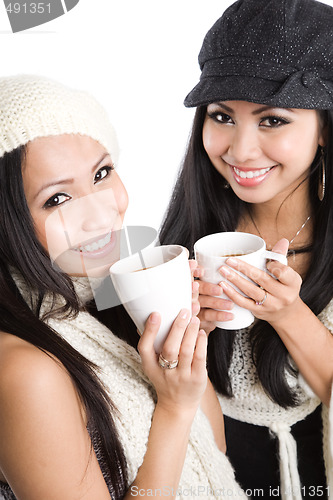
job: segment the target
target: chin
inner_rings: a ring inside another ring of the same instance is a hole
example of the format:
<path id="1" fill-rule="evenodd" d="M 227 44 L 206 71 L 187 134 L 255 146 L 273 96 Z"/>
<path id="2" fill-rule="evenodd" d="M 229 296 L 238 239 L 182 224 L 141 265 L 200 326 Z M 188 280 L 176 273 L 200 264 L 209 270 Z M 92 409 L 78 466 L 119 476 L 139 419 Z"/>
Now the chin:
<path id="1" fill-rule="evenodd" d="M 84 273 L 73 275 L 73 274 L 70 276 L 75 276 L 93 278 L 104 278 L 108 276 L 109 276 L 109 270 L 111 266 L 113 263 L 106 267 L 96 268 L 86 270 Z"/>
<path id="2" fill-rule="evenodd" d="M 65 252 L 67 253 L 56 259 L 55 263 L 61 270 L 67 274 L 72 277 L 81 277 L 102 278 L 108 276 L 110 267 L 120 258 L 115 258 L 101 259 L 100 261 L 96 260 L 86 259 L 79 255 L 75 255 L 71 252 Z"/>
<path id="3" fill-rule="evenodd" d="M 266 193 L 260 192 L 261 190 L 260 191 L 253 188 L 241 188 L 238 186 L 234 186 L 230 185 L 231 188 L 237 197 L 244 202 L 254 204 L 264 203 L 271 200 L 274 196 L 268 197 L 267 195 L 267 191 Z"/>

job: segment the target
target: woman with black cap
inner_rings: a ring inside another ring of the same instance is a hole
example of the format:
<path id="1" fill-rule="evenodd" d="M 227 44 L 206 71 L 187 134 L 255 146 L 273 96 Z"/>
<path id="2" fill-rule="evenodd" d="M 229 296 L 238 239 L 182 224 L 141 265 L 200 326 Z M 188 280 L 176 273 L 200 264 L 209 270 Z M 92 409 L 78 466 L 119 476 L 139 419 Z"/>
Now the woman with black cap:
<path id="1" fill-rule="evenodd" d="M 239 0 L 230 6 L 205 36 L 199 57 L 202 74 L 198 84 L 185 99 L 185 106 L 197 108 L 187 152 L 160 235 L 161 243 L 181 243 L 192 251 L 195 241 L 208 234 L 226 231 L 241 231 L 255 234 L 265 239 L 268 248 L 288 255 L 288 266 L 273 261 L 266 266 L 276 279 L 263 272 L 257 274 L 256 283 L 250 283 L 239 276 L 235 269 L 251 277 L 251 267 L 236 259 L 229 259 L 220 271 L 230 284 L 214 285 L 200 281 L 202 327 L 209 333 L 208 366 L 210 377 L 219 394 L 225 417 L 227 451 L 242 488 L 256 490 L 265 498 L 295 499 L 316 497 L 327 498 L 333 477 L 328 411 L 333 373 L 333 150 L 333 8 L 313 0 Z M 215 322 L 233 319 L 233 303 L 249 309 L 257 319 L 249 329 L 234 331 L 215 328 Z M 217 298 L 223 291 L 230 299 Z M 239 294 L 232 285 L 237 286 L 246 296 Z"/>

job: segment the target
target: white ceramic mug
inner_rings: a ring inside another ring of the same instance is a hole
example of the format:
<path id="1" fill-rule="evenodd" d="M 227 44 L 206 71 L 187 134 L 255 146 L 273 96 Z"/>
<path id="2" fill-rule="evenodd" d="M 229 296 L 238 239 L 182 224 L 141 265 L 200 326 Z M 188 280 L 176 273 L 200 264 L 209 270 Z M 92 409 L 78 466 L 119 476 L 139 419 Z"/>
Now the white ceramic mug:
<path id="1" fill-rule="evenodd" d="M 110 269 L 111 278 L 118 296 L 140 332 L 142 333 L 149 315 L 153 312 L 159 312 L 161 316 L 161 324 L 154 345 L 156 352 L 160 353 L 165 339 L 168 334 L 173 322 L 181 309 L 185 308 L 191 311 L 192 303 L 192 278 L 188 260 L 188 250 L 180 245 L 166 245 L 155 247 L 147 248 L 138 253 L 121 260 L 112 265 Z"/>
<path id="2" fill-rule="evenodd" d="M 217 284 L 223 281 L 228 281 L 218 272 L 221 267 L 229 257 L 233 256 L 267 272 L 266 263 L 266 259 L 276 260 L 286 265 L 288 260 L 284 255 L 266 250 L 266 244 L 264 240 L 258 236 L 252 234 L 239 232 L 222 232 L 209 235 L 202 238 L 197 241 L 194 246 L 195 256 L 199 266 L 203 267 L 205 271 L 204 275 L 201 279 L 206 282 Z M 248 310 L 234 304 L 232 311 L 235 319 L 228 321 L 216 322 L 216 326 L 225 329 L 231 330 L 245 328 L 252 324 L 254 320 L 253 314 Z M 228 299 L 227 295 L 223 294 L 220 297 Z"/>

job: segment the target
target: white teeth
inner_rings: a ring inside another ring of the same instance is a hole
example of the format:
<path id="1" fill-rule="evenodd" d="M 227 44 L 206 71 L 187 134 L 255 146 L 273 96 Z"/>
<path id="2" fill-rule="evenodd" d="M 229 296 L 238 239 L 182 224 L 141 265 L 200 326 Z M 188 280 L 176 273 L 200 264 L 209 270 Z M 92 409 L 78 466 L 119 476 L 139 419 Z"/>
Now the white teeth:
<path id="1" fill-rule="evenodd" d="M 111 232 L 109 232 L 105 237 L 99 240 L 87 245 L 78 247 L 75 247 L 74 250 L 84 252 L 92 252 L 100 249 L 107 245 L 110 241 L 111 237 Z"/>
<path id="2" fill-rule="evenodd" d="M 251 170 L 246 171 L 237 169 L 238 168 L 234 167 L 233 168 L 237 176 L 244 179 L 247 178 L 254 178 L 265 174 L 273 167 L 270 167 L 263 169 L 251 171 Z"/>

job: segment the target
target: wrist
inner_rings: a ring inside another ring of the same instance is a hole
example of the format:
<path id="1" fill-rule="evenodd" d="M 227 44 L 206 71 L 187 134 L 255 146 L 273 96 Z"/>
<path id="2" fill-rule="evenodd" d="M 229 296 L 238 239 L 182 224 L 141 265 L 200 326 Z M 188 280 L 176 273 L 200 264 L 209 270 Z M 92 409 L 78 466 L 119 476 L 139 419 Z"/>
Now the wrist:
<path id="1" fill-rule="evenodd" d="M 299 320 L 308 313 L 309 309 L 299 296 L 291 307 L 289 307 L 287 311 L 283 311 L 285 312 L 277 318 L 270 321 L 271 326 L 279 333 L 279 331 L 288 332 L 293 331 L 293 325 L 299 324 Z"/>
<path id="2" fill-rule="evenodd" d="M 158 400 L 156 405 L 154 414 L 157 414 L 171 422 L 183 423 L 184 425 L 189 424 L 191 425 L 197 411 L 200 403 L 189 406 L 180 405 L 176 403 L 160 401 Z"/>

